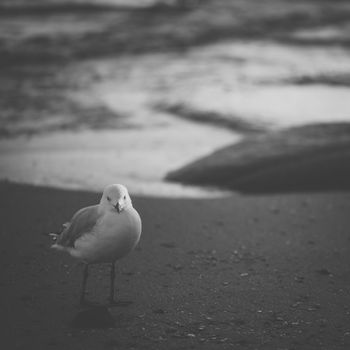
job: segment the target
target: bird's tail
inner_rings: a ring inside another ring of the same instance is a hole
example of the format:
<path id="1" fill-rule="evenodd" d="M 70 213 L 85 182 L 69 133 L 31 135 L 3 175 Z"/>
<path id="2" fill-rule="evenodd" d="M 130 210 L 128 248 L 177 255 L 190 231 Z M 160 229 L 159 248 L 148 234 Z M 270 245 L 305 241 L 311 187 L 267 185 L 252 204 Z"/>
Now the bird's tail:
<path id="1" fill-rule="evenodd" d="M 61 244 L 53 243 L 55 244 L 51 245 L 51 248 L 59 251 L 66 251 L 67 249 L 68 248 L 60 245 Z"/>
<path id="2" fill-rule="evenodd" d="M 59 234 L 55 233 L 48 233 L 47 235 L 51 237 L 54 243 L 55 242 L 56 242 L 58 238 Z"/>
<path id="3" fill-rule="evenodd" d="M 49 233 L 44 235 L 50 236 L 54 244 L 50 247 L 55 249 L 62 250 L 58 247 L 64 248 L 58 244 L 57 243 L 58 240 L 61 234 L 69 225 L 69 223 L 65 223 L 61 226 L 63 226 L 63 229 L 61 233 Z"/>

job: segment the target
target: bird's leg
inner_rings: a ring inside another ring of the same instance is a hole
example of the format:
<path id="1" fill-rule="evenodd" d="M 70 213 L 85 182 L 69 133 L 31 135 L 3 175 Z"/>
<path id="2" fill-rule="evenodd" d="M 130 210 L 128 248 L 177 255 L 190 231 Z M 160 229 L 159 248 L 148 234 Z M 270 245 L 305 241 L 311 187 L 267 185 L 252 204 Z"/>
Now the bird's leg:
<path id="1" fill-rule="evenodd" d="M 115 272 L 115 263 L 114 261 L 111 265 L 110 278 L 110 299 L 109 297 L 110 304 L 115 304 L 114 295 L 114 290 Z"/>
<path id="2" fill-rule="evenodd" d="M 110 306 L 118 306 L 125 307 L 130 305 L 131 303 L 132 305 L 132 301 L 119 301 L 121 300 L 115 301 L 114 299 L 114 295 L 115 289 L 114 291 L 115 272 L 115 263 L 114 261 L 111 265 L 110 278 L 110 296 L 109 298 Z"/>
<path id="3" fill-rule="evenodd" d="M 85 303 L 86 285 L 87 285 L 88 273 L 89 266 L 87 263 L 84 268 L 83 275 L 82 286 L 80 300 L 80 305 L 84 305 Z"/>

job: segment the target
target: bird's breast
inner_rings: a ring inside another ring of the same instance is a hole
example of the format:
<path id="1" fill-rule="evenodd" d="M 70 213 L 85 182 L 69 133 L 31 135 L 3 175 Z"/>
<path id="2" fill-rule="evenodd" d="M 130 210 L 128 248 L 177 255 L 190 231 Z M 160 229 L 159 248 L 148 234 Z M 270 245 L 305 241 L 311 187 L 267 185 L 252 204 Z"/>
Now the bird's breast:
<path id="1" fill-rule="evenodd" d="M 108 212 L 102 219 L 99 223 L 96 228 L 97 234 L 102 237 L 110 236 L 115 239 L 125 237 L 125 236 L 132 240 L 133 239 L 138 238 L 141 233 L 141 221 L 139 216 L 136 210 L 129 210 L 120 213 Z"/>
<path id="2" fill-rule="evenodd" d="M 80 240 L 80 242 L 76 242 L 75 247 L 81 250 L 87 261 L 92 262 L 108 262 L 117 260 L 128 254 L 136 245 L 140 239 L 141 231 L 141 220 L 137 212 L 132 208 L 128 210 L 120 213 L 109 212 L 104 215 L 94 229 L 91 235 L 87 235 Z"/>

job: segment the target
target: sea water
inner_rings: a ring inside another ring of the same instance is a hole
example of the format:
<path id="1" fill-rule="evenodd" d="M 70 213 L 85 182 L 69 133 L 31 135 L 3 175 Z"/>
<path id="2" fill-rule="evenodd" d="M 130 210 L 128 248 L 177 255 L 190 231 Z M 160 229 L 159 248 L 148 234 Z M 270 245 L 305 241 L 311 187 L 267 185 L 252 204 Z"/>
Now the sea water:
<path id="1" fill-rule="evenodd" d="M 12 62 L 6 62 L 2 69 L 2 91 L 3 101 L 1 107 L 0 178 L 29 183 L 64 187 L 100 190 L 105 184 L 118 182 L 127 185 L 132 193 L 157 196 L 211 196 L 223 193 L 166 183 L 163 179 L 167 172 L 174 170 L 221 147 L 234 143 L 251 134 L 308 123 L 350 121 L 350 63 L 348 46 L 341 44 L 349 30 L 345 22 L 308 29 L 297 29 L 288 36 L 302 41 L 303 45 L 262 37 L 246 39 L 224 35 L 220 38 L 180 50 L 165 46 L 161 49 L 145 47 L 139 42 L 145 38 L 138 32 L 130 34 L 133 24 L 125 12 L 90 14 L 70 13 L 59 14 L 51 13 L 44 18 L 31 15 L 7 16 L 0 23 L 2 39 L 7 53 L 25 48 L 26 52 L 18 51 L 18 56 L 29 58 L 14 66 Z M 76 52 L 68 45 L 70 39 L 75 45 L 88 40 L 88 50 L 104 50 L 102 54 L 75 58 Z M 97 34 L 111 35 L 118 44 L 112 51 L 92 39 Z M 149 35 L 153 40 L 169 30 L 169 24 L 159 23 Z M 210 17 L 199 7 L 183 16 L 203 16 L 209 21 Z M 50 50 L 50 45 L 65 57 L 64 63 L 55 61 Z M 155 2 L 133 1 L 134 6 L 148 7 Z M 40 65 L 40 54 L 44 52 L 44 64 Z M 125 35 L 127 48 L 120 44 Z M 124 47 L 124 52 L 118 52 L 118 45 Z M 67 46 L 61 44 L 62 39 L 67 39 Z M 330 38 L 339 45 L 329 44 Z M 131 42 L 138 50 L 130 49 Z M 317 39 L 317 44 L 306 44 Z M 174 6 L 175 2 L 168 2 L 168 6 Z M 47 56 L 54 62 L 47 62 Z M 39 61 L 32 62 L 32 57 Z"/>

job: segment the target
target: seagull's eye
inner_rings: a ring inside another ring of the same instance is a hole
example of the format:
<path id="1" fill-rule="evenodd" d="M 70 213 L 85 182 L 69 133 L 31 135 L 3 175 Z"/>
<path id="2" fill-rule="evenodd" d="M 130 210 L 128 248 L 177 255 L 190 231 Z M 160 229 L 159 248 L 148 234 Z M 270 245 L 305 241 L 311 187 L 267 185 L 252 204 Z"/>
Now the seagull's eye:
<path id="1" fill-rule="evenodd" d="M 107 200 L 110 201 L 111 201 L 111 199 L 108 195 L 107 197 Z"/>
<path id="2" fill-rule="evenodd" d="M 124 200 L 126 200 L 126 195 L 124 195 Z"/>

